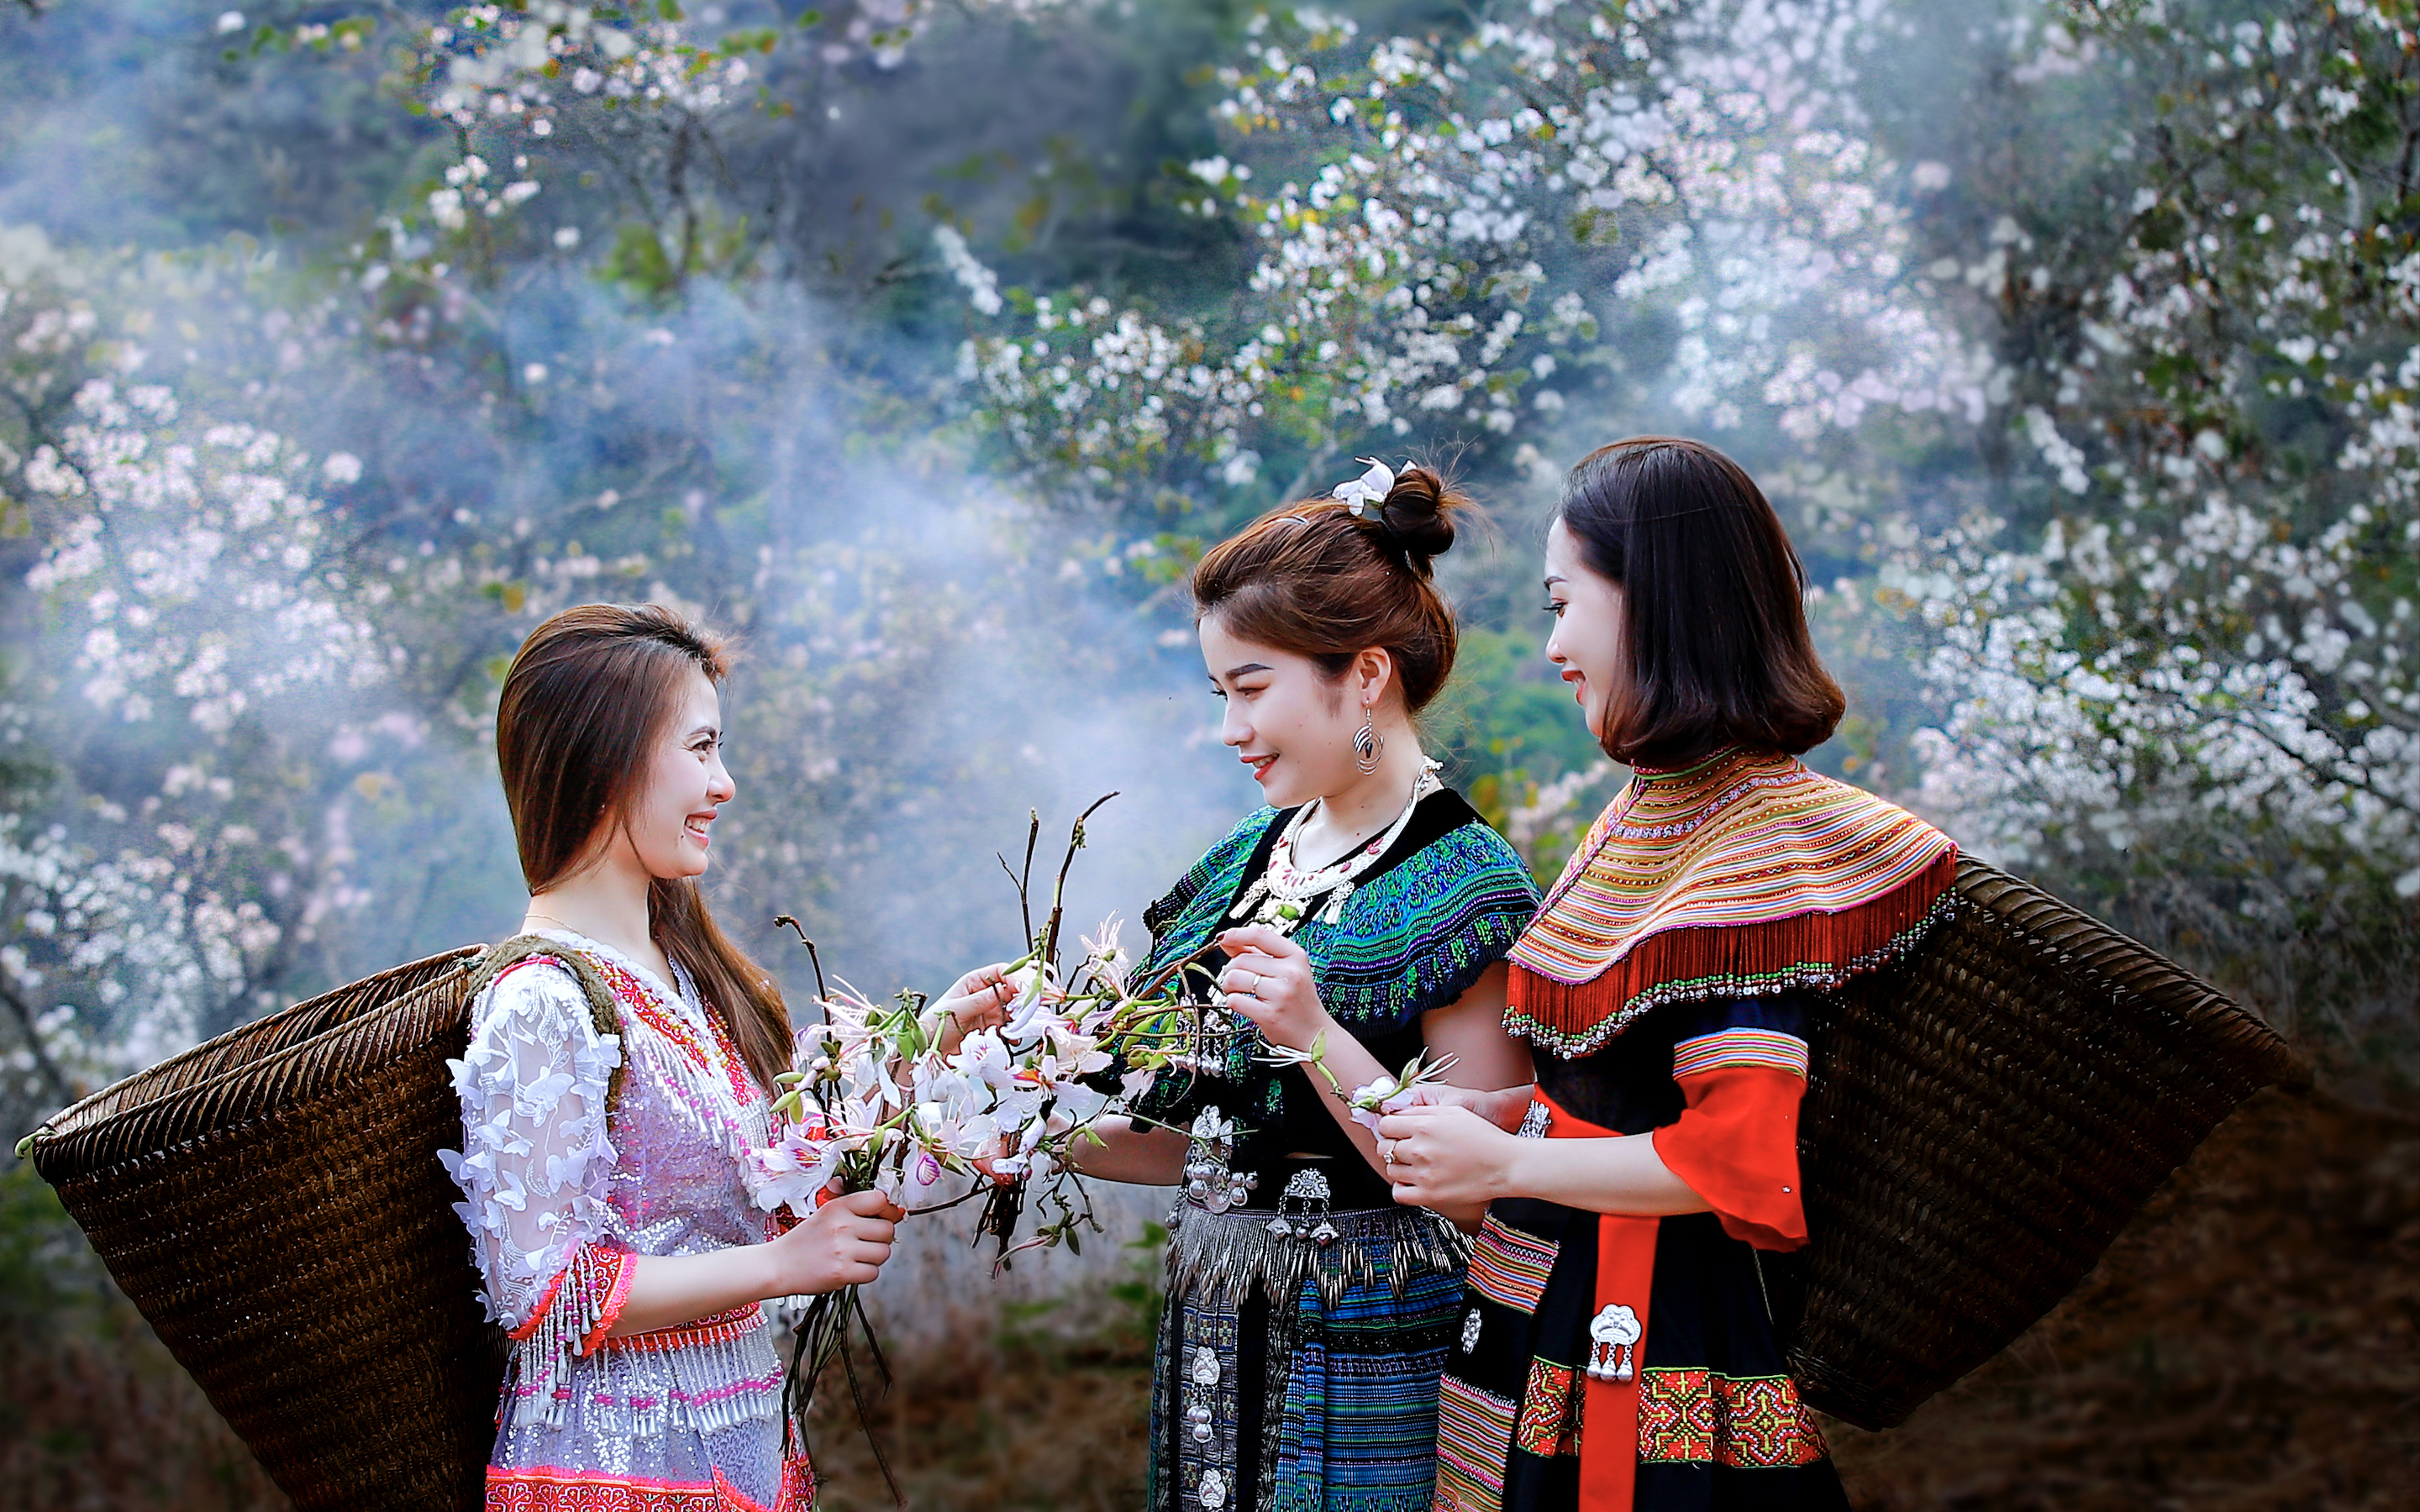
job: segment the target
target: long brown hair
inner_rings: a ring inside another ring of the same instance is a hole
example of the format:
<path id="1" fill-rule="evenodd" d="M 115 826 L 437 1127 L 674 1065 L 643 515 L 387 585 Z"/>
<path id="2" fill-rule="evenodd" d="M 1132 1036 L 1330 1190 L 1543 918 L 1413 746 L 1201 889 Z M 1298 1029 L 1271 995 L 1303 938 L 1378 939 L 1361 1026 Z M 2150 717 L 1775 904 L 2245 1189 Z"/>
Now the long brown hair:
<path id="1" fill-rule="evenodd" d="M 1433 582 L 1432 559 L 1450 548 L 1467 501 L 1430 468 L 1404 469 L 1385 500 L 1360 518 L 1333 498 L 1273 509 L 1203 556 L 1190 578 L 1198 620 L 1218 614 L 1224 628 L 1240 639 L 1308 657 L 1337 679 L 1363 649 L 1381 646 L 1391 656 L 1409 712 L 1417 714 L 1439 693 L 1451 672 L 1459 639 L 1453 615 Z"/>
<path id="2" fill-rule="evenodd" d="M 730 671 L 730 643 L 661 606 L 593 604 L 564 610 L 538 626 L 521 645 L 504 681 L 497 722 L 498 759 L 525 879 L 533 896 L 558 885 L 586 867 L 638 797 L 651 752 L 677 716 L 681 673 L 693 669 L 720 686 Z M 788 1011 L 768 974 L 718 929 L 694 878 L 655 878 L 649 888 L 649 928 L 656 944 L 694 980 L 759 1083 L 769 1089 L 793 1058 Z"/>
<path id="3" fill-rule="evenodd" d="M 1699 441 L 1642 436 L 1604 446 L 1578 462 L 1568 477 L 1558 514 L 1590 569 L 1622 586 L 1628 687 L 1609 713 L 1603 746 L 1617 761 L 1680 765 L 1727 743 L 1801 753 L 1829 739 L 1844 712 L 1845 699 L 1813 646 L 1804 608 L 1805 569 L 1774 509 L 1747 473 L 1727 455 Z"/>

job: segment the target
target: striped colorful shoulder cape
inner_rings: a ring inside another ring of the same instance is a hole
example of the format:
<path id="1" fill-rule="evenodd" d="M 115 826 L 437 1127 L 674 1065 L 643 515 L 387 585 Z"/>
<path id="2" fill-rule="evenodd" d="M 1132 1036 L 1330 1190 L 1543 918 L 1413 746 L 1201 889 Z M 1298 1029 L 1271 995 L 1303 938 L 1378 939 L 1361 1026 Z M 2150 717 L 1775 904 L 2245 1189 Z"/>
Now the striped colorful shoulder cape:
<path id="1" fill-rule="evenodd" d="M 1590 1053 L 1658 1004 L 1804 988 L 1828 989 L 1902 956 L 1947 908 L 1958 854 L 1953 841 L 1908 812 L 1776 752 L 1732 749 L 1678 771 L 1639 770 L 1595 824 L 1509 958 L 1514 964 L 1507 1028 L 1566 1058 Z"/>

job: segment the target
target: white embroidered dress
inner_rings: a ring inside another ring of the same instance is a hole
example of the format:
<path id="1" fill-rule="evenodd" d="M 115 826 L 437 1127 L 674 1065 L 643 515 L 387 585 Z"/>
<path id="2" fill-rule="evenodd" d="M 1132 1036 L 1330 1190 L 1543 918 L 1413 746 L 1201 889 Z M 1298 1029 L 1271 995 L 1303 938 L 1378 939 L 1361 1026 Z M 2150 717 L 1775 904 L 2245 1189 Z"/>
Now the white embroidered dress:
<path id="1" fill-rule="evenodd" d="M 615 990 L 621 1034 L 599 1036 L 577 977 L 542 954 L 505 970 L 473 1002 L 470 1049 L 452 1068 L 464 1113 L 464 1154 L 445 1158 L 467 1200 L 456 1206 L 471 1234 L 488 1311 L 514 1338 L 488 1479 L 487 1506 L 543 1512 L 688 1512 L 688 1508 L 792 1512 L 812 1503 L 812 1480 L 802 1458 L 785 1458 L 779 1412 L 783 1368 L 760 1306 L 752 1304 L 672 1329 L 609 1338 L 629 1289 L 632 1256 L 690 1256 L 763 1241 L 776 1231 L 751 1197 L 745 1154 L 769 1144 L 767 1101 L 685 972 L 675 985 L 591 938 L 550 930 L 545 937 L 587 959 Z M 610 1078 L 628 1061 L 617 1105 L 608 1114 Z"/>

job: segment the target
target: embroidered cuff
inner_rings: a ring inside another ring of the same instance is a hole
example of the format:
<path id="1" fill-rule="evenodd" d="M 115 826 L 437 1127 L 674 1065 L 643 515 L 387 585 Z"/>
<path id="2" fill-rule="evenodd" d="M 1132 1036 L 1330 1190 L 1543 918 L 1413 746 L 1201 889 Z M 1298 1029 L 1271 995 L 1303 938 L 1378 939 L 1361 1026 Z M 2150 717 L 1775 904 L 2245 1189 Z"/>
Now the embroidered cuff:
<path id="1" fill-rule="evenodd" d="M 1776 1030 L 1747 1026 L 1732 1026 L 1680 1041 L 1674 1048 L 1672 1073 L 1677 1080 L 1729 1067 L 1760 1066 L 1789 1072 L 1803 1078 L 1807 1072 L 1809 1056 L 1807 1041 L 1793 1035 Z"/>
<path id="2" fill-rule="evenodd" d="M 1688 1103 L 1677 1122 L 1653 1132 L 1654 1148 L 1664 1164 L 1709 1203 L 1727 1233 L 1760 1249 L 1785 1251 L 1804 1247 L 1807 1239 L 1796 1151 L 1797 1113 L 1805 1088 L 1804 1074 L 1767 1064 L 1734 1064 L 1676 1077 Z"/>
<path id="3" fill-rule="evenodd" d="M 636 1271 L 632 1257 L 624 1251 L 592 1243 L 583 1245 L 552 1278 L 528 1319 L 507 1335 L 517 1344 L 544 1334 L 557 1347 L 568 1346 L 571 1354 L 587 1355 L 610 1334 L 626 1304 Z"/>

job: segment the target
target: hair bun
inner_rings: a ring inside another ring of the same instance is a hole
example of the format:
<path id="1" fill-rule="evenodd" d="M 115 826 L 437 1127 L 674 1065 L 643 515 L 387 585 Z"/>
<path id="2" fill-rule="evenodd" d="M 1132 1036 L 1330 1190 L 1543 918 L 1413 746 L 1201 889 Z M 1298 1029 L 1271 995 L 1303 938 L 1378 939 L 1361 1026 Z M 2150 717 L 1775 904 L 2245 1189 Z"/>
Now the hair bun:
<path id="1" fill-rule="evenodd" d="M 1468 507 L 1468 500 L 1452 488 L 1437 471 L 1423 466 L 1409 466 L 1397 474 L 1394 486 L 1378 506 L 1378 513 L 1393 540 L 1424 570 L 1429 560 L 1449 551 L 1456 540 L 1455 515 Z"/>

